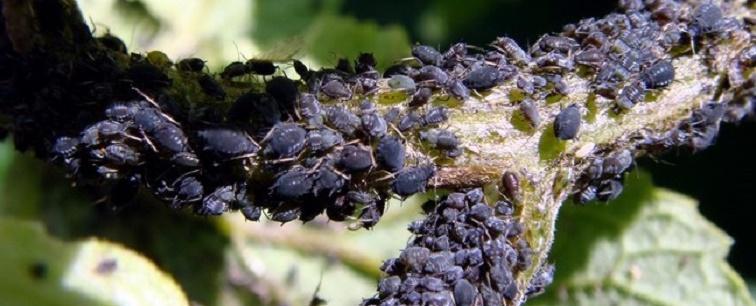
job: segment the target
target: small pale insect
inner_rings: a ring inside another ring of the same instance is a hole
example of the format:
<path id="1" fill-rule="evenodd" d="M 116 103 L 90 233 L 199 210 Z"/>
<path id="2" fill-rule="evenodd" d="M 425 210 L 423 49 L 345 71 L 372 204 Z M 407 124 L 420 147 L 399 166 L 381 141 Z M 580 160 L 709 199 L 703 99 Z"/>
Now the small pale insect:
<path id="1" fill-rule="evenodd" d="M 525 119 L 529 122 L 532 127 L 537 127 L 541 124 L 541 119 L 538 108 L 533 100 L 529 99 L 526 99 L 520 102 L 519 108 L 523 115 Z"/>

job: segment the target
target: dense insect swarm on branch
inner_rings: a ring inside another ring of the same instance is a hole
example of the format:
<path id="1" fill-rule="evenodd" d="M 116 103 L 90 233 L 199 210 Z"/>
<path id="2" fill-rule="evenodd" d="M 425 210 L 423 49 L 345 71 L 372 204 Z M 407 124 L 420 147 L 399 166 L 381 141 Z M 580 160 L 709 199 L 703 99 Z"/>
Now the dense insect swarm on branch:
<path id="1" fill-rule="evenodd" d="M 217 75 L 207 72 L 203 59 L 181 59 L 175 66 L 163 53 L 129 54 L 124 43 L 111 34 L 94 39 L 77 11 L 34 4 L 25 8 L 3 1 L 3 34 L 0 38 L 0 67 L 6 68 L 0 83 L 0 111 L 4 135 L 11 134 L 17 150 L 29 150 L 64 167 L 78 185 L 98 185 L 115 206 L 127 205 L 128 195 L 143 187 L 175 209 L 191 208 L 198 215 L 216 215 L 239 209 L 248 220 L 258 220 L 264 211 L 276 222 L 308 221 L 323 213 L 333 221 L 350 221 L 351 228 L 372 227 L 379 221 L 389 198 L 405 198 L 434 186 L 467 193 L 453 193 L 428 212 L 428 220 L 447 220 L 431 233 L 415 228 L 416 239 L 399 259 L 400 266 L 386 265 L 378 296 L 365 303 L 462 305 L 484 301 L 487 305 L 518 304 L 547 285 L 554 269 L 543 263 L 554 234 L 530 224 L 553 224 L 559 205 L 570 193 L 581 203 L 612 200 L 621 193 L 623 177 L 638 156 L 663 152 L 677 146 L 699 151 L 714 143 L 721 122 L 737 122 L 755 113 L 753 23 L 742 19 L 747 9 L 743 1 L 716 3 L 632 0 L 619 3 L 625 11 L 566 25 L 561 33 L 542 36 L 531 48 L 524 48 L 508 37 L 495 38 L 488 50 L 457 43 L 444 52 L 419 44 L 410 51 L 415 60 L 398 62 L 381 75 L 371 54 L 363 53 L 353 62 L 343 58 L 335 67 L 313 70 L 293 60 L 299 80 L 281 75 L 276 63 L 257 59 L 231 63 Z M 501 181 L 504 198 L 491 210 L 478 187 Z M 456 243 L 466 249 L 454 266 L 443 264 Z M 36 10 L 61 21 L 54 27 L 34 19 Z M 483 260 L 493 255 L 506 258 L 506 267 Z M 454 221 L 467 224 L 460 229 L 449 227 Z M 193 93 L 203 93 L 199 100 L 186 98 Z"/>

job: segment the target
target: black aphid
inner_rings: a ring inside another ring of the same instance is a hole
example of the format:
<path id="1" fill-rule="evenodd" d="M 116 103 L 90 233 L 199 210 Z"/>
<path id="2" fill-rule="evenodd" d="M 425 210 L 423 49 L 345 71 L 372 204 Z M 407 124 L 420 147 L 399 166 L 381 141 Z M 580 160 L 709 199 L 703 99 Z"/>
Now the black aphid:
<path id="1" fill-rule="evenodd" d="M 500 70 L 496 67 L 486 65 L 480 67 L 471 71 L 464 80 L 463 82 L 468 88 L 476 90 L 485 90 L 490 89 L 495 86 L 499 84 L 503 79 L 503 75 Z"/>
<path id="2" fill-rule="evenodd" d="M 602 183 L 599 188 L 597 194 L 597 198 L 602 201 L 608 201 L 616 199 L 623 191 L 623 185 L 621 181 L 615 180 L 607 180 Z"/>
<path id="3" fill-rule="evenodd" d="M 580 126 L 582 117 L 578 105 L 572 104 L 566 108 L 561 111 L 557 116 L 554 122 L 554 130 L 555 136 L 559 139 L 563 140 L 567 140 L 572 139 L 576 137 L 579 131 Z"/>
<path id="4" fill-rule="evenodd" d="M 268 145 L 265 150 L 266 155 L 272 156 L 275 158 L 282 158 L 293 157 L 304 149 L 306 136 L 307 132 L 297 124 L 288 122 L 286 123 L 280 123 L 273 127 L 268 137 Z"/>
<path id="5" fill-rule="evenodd" d="M 104 152 L 104 156 L 107 161 L 113 165 L 121 166 L 122 165 L 126 165 L 133 166 L 137 165 L 141 162 L 139 153 L 132 148 L 124 144 L 118 143 L 112 143 L 105 147 Z"/>
<path id="6" fill-rule="evenodd" d="M 454 300 L 456 306 L 471 306 L 473 305 L 478 294 L 477 290 L 470 282 L 465 279 L 460 279 L 455 283 L 453 291 Z"/>
<path id="7" fill-rule="evenodd" d="M 213 98 L 219 100 L 225 99 L 226 95 L 225 91 L 220 85 L 214 78 L 207 74 L 203 74 L 197 80 L 204 93 Z"/>
<path id="8" fill-rule="evenodd" d="M 547 35 L 540 38 L 538 44 L 539 50 L 546 52 L 555 51 L 561 53 L 566 54 L 578 48 L 579 44 L 573 39 L 568 37 L 556 36 L 551 36 Z"/>
<path id="9" fill-rule="evenodd" d="M 248 205 L 240 208 L 241 213 L 242 213 L 246 220 L 251 221 L 259 221 L 260 218 L 262 214 L 262 210 L 260 207 L 252 205 Z"/>
<path id="10" fill-rule="evenodd" d="M 196 177 L 192 176 L 186 176 L 181 179 L 175 186 L 176 190 L 176 194 L 173 200 L 172 204 L 172 208 L 181 208 L 189 204 L 197 202 L 201 200 L 204 192 L 204 188 L 202 184 Z"/>
<path id="11" fill-rule="evenodd" d="M 448 113 L 446 108 L 442 107 L 435 107 L 428 110 L 423 119 L 426 125 L 434 125 L 439 124 L 448 120 Z"/>
<path id="12" fill-rule="evenodd" d="M 431 145 L 430 146 L 446 152 L 449 157 L 455 157 L 459 156 L 462 152 L 460 146 L 459 148 L 460 142 L 454 133 L 448 130 L 444 129 L 433 129 L 426 131 L 420 131 L 420 139 L 426 142 Z"/>
<path id="13" fill-rule="evenodd" d="M 458 100 L 463 102 L 469 98 L 470 94 L 470 90 L 464 85 L 463 81 L 459 80 L 450 80 L 447 86 L 447 92 L 452 96 Z"/>
<path id="14" fill-rule="evenodd" d="M 313 186 L 313 180 L 310 174 L 304 168 L 295 168 L 288 171 L 279 176 L 274 184 L 271 188 L 271 192 L 276 198 L 284 200 L 292 200 L 297 199 L 309 193 Z"/>
<path id="15" fill-rule="evenodd" d="M 430 256 L 430 250 L 426 248 L 418 247 L 408 247 L 401 252 L 399 258 L 400 262 L 405 266 L 411 270 L 418 271 L 422 271 L 425 264 L 428 260 Z M 416 285 L 411 287 L 419 286 L 419 280 Z"/>
<path id="16" fill-rule="evenodd" d="M 388 78 L 393 76 L 394 75 L 403 75 L 407 76 L 411 74 L 413 70 L 412 68 L 406 65 L 402 64 L 397 64 L 389 67 L 388 67 L 384 73 L 384 78 Z"/>
<path id="17" fill-rule="evenodd" d="M 327 166 L 320 168 L 316 174 L 314 183 L 313 188 L 313 192 L 316 196 L 323 195 L 331 196 L 339 192 L 344 186 L 346 181 L 343 174 L 339 173 L 335 170 Z"/>
<path id="18" fill-rule="evenodd" d="M 350 111 L 346 108 L 341 106 L 333 106 L 328 108 L 326 114 L 329 125 L 335 129 L 347 135 L 351 135 L 361 126 L 361 121 L 359 117 Z"/>
<path id="19" fill-rule="evenodd" d="M 570 58 L 559 53 L 548 53 L 535 59 L 536 64 L 540 70 L 553 73 L 560 73 L 564 71 L 570 71 L 574 69 L 574 62 Z"/>
<path id="20" fill-rule="evenodd" d="M 118 122 L 122 123 L 133 120 L 134 115 L 138 107 L 136 103 L 114 103 L 105 110 L 105 114 L 108 119 Z"/>
<path id="21" fill-rule="evenodd" d="M 247 74 L 247 69 L 245 64 L 241 62 L 235 61 L 226 66 L 220 74 L 221 78 L 227 80 Z"/>
<path id="22" fill-rule="evenodd" d="M 603 171 L 603 175 L 610 177 L 618 175 L 624 172 L 632 166 L 633 160 L 633 156 L 630 150 L 624 149 L 611 156 L 604 159 L 602 166 Z"/>
<path id="23" fill-rule="evenodd" d="M 308 80 L 310 77 L 312 73 L 309 69 L 305 64 L 298 60 L 294 60 L 293 63 L 294 68 L 296 73 L 299 75 L 302 80 Z"/>
<path id="24" fill-rule="evenodd" d="M 581 190 L 577 193 L 576 193 L 574 197 L 574 201 L 580 204 L 585 204 L 596 199 L 597 195 L 598 187 L 594 185 L 588 185 Z"/>
<path id="25" fill-rule="evenodd" d="M 358 73 L 364 73 L 374 71 L 377 64 L 377 61 L 372 53 L 360 53 L 357 58 L 355 62 L 355 71 Z"/>
<path id="26" fill-rule="evenodd" d="M 66 136 L 57 138 L 51 149 L 52 153 L 57 157 L 61 158 L 66 159 L 73 157 L 78 151 L 78 147 L 80 143 L 78 139 L 79 138 L 67 137 Z"/>
<path id="27" fill-rule="evenodd" d="M 177 164 L 193 167 L 197 165 L 199 162 L 189 146 L 188 140 L 182 129 L 175 125 L 171 124 L 167 124 L 156 130 L 153 135 L 153 143 L 157 148 L 158 150 L 170 155 L 171 160 Z"/>
<path id="28" fill-rule="evenodd" d="M 343 138 L 341 134 L 331 129 L 324 128 L 317 130 L 312 130 L 307 133 L 306 147 L 310 150 L 314 152 L 323 152 L 343 143 L 344 142 Z"/>
<path id="29" fill-rule="evenodd" d="M 355 73 L 355 71 L 349 59 L 345 58 L 339 58 L 335 67 L 334 67 L 336 70 L 348 75 L 351 75 Z"/>
<path id="30" fill-rule="evenodd" d="M 398 276 L 393 276 L 382 279 L 379 283 L 378 286 L 378 292 L 380 297 L 387 297 L 397 293 L 401 284 L 401 278 Z"/>
<path id="31" fill-rule="evenodd" d="M 616 100 L 616 105 L 623 109 L 629 109 L 633 107 L 636 103 L 641 102 L 645 95 L 646 86 L 644 82 L 636 80 L 626 86 L 622 88 Z"/>
<path id="32" fill-rule="evenodd" d="M 229 129 L 215 128 L 198 131 L 198 136 L 202 144 L 201 151 L 210 158 L 219 161 L 225 161 L 233 159 L 249 157 L 257 153 L 260 147 L 249 135 L 241 131 Z"/>
<path id="33" fill-rule="evenodd" d="M 597 49 L 589 49 L 580 52 L 575 55 L 574 59 L 575 63 L 586 66 L 598 69 L 603 65 L 605 58 L 605 54 L 601 51 Z"/>
<path id="34" fill-rule="evenodd" d="M 334 79 L 329 81 L 322 85 L 320 89 L 322 93 L 331 98 L 336 99 L 347 99 L 351 98 L 352 94 L 351 90 L 347 86 L 342 80 Z"/>
<path id="35" fill-rule="evenodd" d="M 362 127 L 364 132 L 369 136 L 379 138 L 386 134 L 388 127 L 386 120 L 377 112 L 373 110 L 366 113 L 362 115 Z"/>
<path id="36" fill-rule="evenodd" d="M 205 67 L 205 61 L 199 58 L 188 58 L 180 60 L 177 64 L 177 68 L 180 70 L 190 72 L 202 72 L 202 71 Z"/>
<path id="37" fill-rule="evenodd" d="M 405 159 L 405 146 L 398 137 L 392 136 L 386 136 L 381 139 L 377 147 L 376 154 L 377 159 L 380 165 L 390 172 L 396 172 L 400 170 L 404 167 Z"/>
<path id="38" fill-rule="evenodd" d="M 80 142 L 82 145 L 91 147 L 98 146 L 108 140 L 112 140 L 126 138 L 128 125 L 116 121 L 108 120 L 103 120 L 89 126 L 81 133 Z M 165 123 L 156 122 L 156 127 L 163 127 Z"/>
<path id="39" fill-rule="evenodd" d="M 531 281 L 525 293 L 528 297 L 537 295 L 544 292 L 545 288 L 553 282 L 554 278 L 555 266 L 552 264 L 543 264 L 539 269 Z"/>
<path id="40" fill-rule="evenodd" d="M 266 82 L 265 91 L 277 101 L 282 109 L 287 111 L 291 114 L 293 114 L 299 92 L 296 82 L 288 78 L 280 76 L 276 76 Z"/>
<path id="41" fill-rule="evenodd" d="M 272 61 L 268 60 L 258 59 L 250 59 L 246 61 L 245 65 L 247 72 L 259 75 L 270 75 L 274 74 L 277 68 Z"/>
<path id="42" fill-rule="evenodd" d="M 449 75 L 442 69 L 438 67 L 429 65 L 427 66 L 421 67 L 413 77 L 416 82 L 421 82 L 429 84 L 435 86 L 442 86 L 446 84 L 449 79 Z"/>
<path id="43" fill-rule="evenodd" d="M 166 74 L 161 71 L 161 69 L 151 64 L 144 62 L 146 63 L 134 63 L 126 72 L 126 77 L 134 83 L 138 88 L 154 89 L 158 89 L 166 87 L 170 85 L 172 81 Z"/>
<path id="44" fill-rule="evenodd" d="M 294 220 L 301 217 L 301 207 L 297 205 L 290 205 L 284 204 L 272 210 L 272 215 L 271 213 L 270 219 L 274 221 L 279 222 L 283 224 Z"/>
<path id="45" fill-rule="evenodd" d="M 423 192 L 428 181 L 435 173 L 435 167 L 431 165 L 424 165 L 416 167 L 406 168 L 397 174 L 392 186 L 392 190 L 397 194 L 404 197 L 420 192 Z"/>
<path id="46" fill-rule="evenodd" d="M 372 152 L 370 148 L 356 145 L 343 146 L 338 162 L 339 165 L 348 172 L 359 172 L 369 170 L 373 165 Z"/>
<path id="47" fill-rule="evenodd" d="M 201 203 L 195 206 L 195 213 L 199 215 L 220 215 L 224 212 L 229 209 L 232 203 L 235 199 L 235 192 L 233 186 L 223 186 L 217 188 L 211 193 L 205 197 Z"/>
<path id="48" fill-rule="evenodd" d="M 512 61 L 520 65 L 526 65 L 532 60 L 529 54 L 522 49 L 513 39 L 506 37 L 498 37 L 491 45 L 494 47 L 507 54 Z"/>
<path id="49" fill-rule="evenodd" d="M 717 30 L 717 24 L 722 18 L 722 12 L 718 5 L 714 4 L 710 2 L 706 2 L 698 6 L 695 10 L 693 16 L 692 28 L 696 33 L 694 34 L 705 34 L 713 32 Z"/>
<path id="50" fill-rule="evenodd" d="M 409 112 L 401 118 L 397 126 L 397 127 L 400 131 L 404 132 L 417 127 L 421 125 L 423 120 L 421 116 L 414 112 Z"/>
<path id="51" fill-rule="evenodd" d="M 520 75 L 517 79 L 516 83 L 517 87 L 527 94 L 533 94 L 535 89 L 535 88 L 532 82 L 524 77 Z"/>
<path id="52" fill-rule="evenodd" d="M 432 47 L 424 45 L 415 45 L 412 49 L 412 55 L 422 62 L 422 64 L 439 66 L 443 59 L 443 55 L 439 51 Z"/>
<path id="53" fill-rule="evenodd" d="M 430 99 L 431 95 L 433 94 L 431 89 L 426 87 L 421 87 L 413 94 L 412 98 L 409 103 L 409 106 L 414 107 L 418 107 L 427 104 Z"/>
<path id="54" fill-rule="evenodd" d="M 128 54 L 128 50 L 125 43 L 121 39 L 116 36 L 109 34 L 111 33 L 107 33 L 100 37 L 96 38 L 97 41 L 108 49 L 125 54 Z"/>
<path id="55" fill-rule="evenodd" d="M 668 86 L 674 80 L 675 74 L 674 66 L 672 64 L 669 60 L 661 60 L 650 67 L 643 72 L 641 78 L 647 88 L 651 89 L 663 87 Z"/>
<path id="56" fill-rule="evenodd" d="M 267 133 L 268 129 L 277 123 L 281 121 L 281 110 L 279 105 L 273 97 L 268 94 L 262 93 L 249 92 L 240 96 L 231 106 L 228 111 L 228 118 L 231 122 L 247 124 L 251 124 L 254 129 L 264 131 L 263 134 Z"/>

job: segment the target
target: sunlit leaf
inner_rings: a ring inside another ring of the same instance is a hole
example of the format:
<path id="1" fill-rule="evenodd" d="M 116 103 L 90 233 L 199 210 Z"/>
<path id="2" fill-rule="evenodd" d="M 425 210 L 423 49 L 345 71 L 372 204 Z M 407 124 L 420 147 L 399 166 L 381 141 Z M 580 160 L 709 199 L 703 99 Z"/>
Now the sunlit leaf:
<path id="1" fill-rule="evenodd" d="M 694 200 L 670 191 L 652 188 L 647 175 L 631 174 L 627 191 L 620 199 L 604 206 L 584 206 L 565 205 L 560 213 L 554 247 L 550 257 L 556 264 L 557 270 L 555 282 L 545 296 L 532 300 L 530 305 L 755 305 L 744 282 L 724 260 L 733 240 L 700 215 Z"/>
<path id="2" fill-rule="evenodd" d="M 38 223 L 0 218 L 0 247 L 4 248 L 0 253 L 0 293 L 3 305 L 7 306 L 100 305 L 127 306 L 154 305 L 189 305 L 185 295 L 171 277 L 158 269 L 152 262 L 133 251 L 116 244 L 93 239 L 76 242 L 63 242 L 47 235 Z"/>

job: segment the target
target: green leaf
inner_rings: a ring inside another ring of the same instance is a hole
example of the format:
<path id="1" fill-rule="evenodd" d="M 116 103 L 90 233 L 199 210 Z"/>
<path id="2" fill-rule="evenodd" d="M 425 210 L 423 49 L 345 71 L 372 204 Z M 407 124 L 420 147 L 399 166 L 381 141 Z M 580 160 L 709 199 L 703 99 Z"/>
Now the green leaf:
<path id="1" fill-rule="evenodd" d="M 242 262 L 242 271 L 235 274 L 248 274 L 269 292 L 268 299 L 279 303 L 266 303 L 265 305 L 289 304 L 294 305 L 307 305 L 321 280 L 318 296 L 327 301 L 327 306 L 348 306 L 359 305 L 362 299 L 373 295 L 382 272 L 378 269 L 383 259 L 395 256 L 406 244 L 411 234 L 405 229 L 411 220 L 421 218 L 420 205 L 430 196 L 425 194 L 411 197 L 401 204 L 398 200 L 389 201 L 389 208 L 381 222 L 372 229 L 348 231 L 344 223 L 327 225 L 321 218 L 304 225 L 293 222 L 281 227 L 271 222 L 245 222 L 241 216 L 229 214 L 225 220 L 232 238 L 232 254 Z"/>
<path id="2" fill-rule="evenodd" d="M 532 300 L 530 305 L 733 305 L 755 305 L 744 282 L 725 261 L 732 239 L 700 215 L 694 200 L 667 190 L 652 187 L 647 174 L 632 173 L 629 177 L 628 187 L 625 194 L 616 201 L 604 206 L 578 206 L 570 204 L 564 206 L 560 214 L 554 248 L 550 258 L 555 261 L 557 269 L 555 281 L 544 296 Z"/>
<path id="3" fill-rule="evenodd" d="M 88 306 L 93 305 L 134 306 L 145 305 L 189 305 L 185 295 L 171 277 L 158 269 L 152 262 L 133 251 L 113 243 L 92 239 L 76 242 L 65 242 L 49 237 L 38 223 L 4 218 L 0 218 L 0 256 L 0 294 L 3 306 L 39 305 L 37 306 L 70 305 Z"/>
<path id="4" fill-rule="evenodd" d="M 307 53 L 325 65 L 335 65 L 338 57 L 345 57 L 353 59 L 361 52 L 370 52 L 374 54 L 378 63 L 378 69 L 382 70 L 391 65 L 394 60 L 410 56 L 410 48 L 409 39 L 403 28 L 397 25 L 381 26 L 373 22 L 361 21 L 354 18 L 328 14 L 323 14 L 312 24 L 305 36 L 307 48 Z"/>

